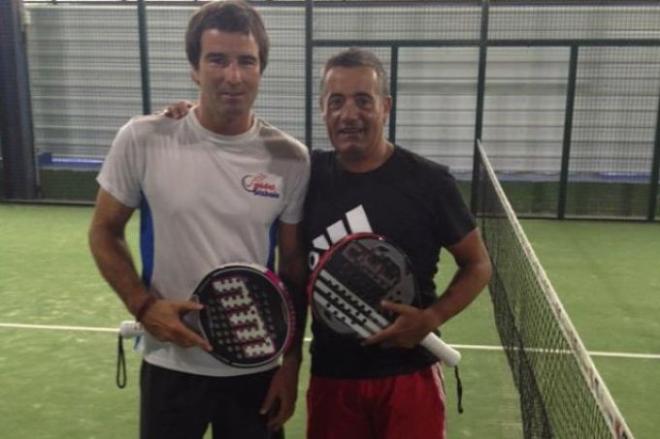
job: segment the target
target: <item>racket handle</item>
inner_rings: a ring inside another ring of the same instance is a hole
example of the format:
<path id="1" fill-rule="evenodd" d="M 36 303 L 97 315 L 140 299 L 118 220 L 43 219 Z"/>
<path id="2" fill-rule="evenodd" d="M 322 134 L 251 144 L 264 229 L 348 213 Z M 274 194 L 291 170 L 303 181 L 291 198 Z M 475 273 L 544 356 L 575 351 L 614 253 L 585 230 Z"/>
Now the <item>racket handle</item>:
<path id="1" fill-rule="evenodd" d="M 142 325 L 138 322 L 131 320 L 122 321 L 119 328 L 119 334 L 124 338 L 135 338 L 139 336 L 143 335 L 144 331 Z"/>
<path id="2" fill-rule="evenodd" d="M 419 344 L 424 347 L 450 367 L 454 367 L 461 361 L 461 354 L 443 341 L 434 333 L 429 333 Z"/>

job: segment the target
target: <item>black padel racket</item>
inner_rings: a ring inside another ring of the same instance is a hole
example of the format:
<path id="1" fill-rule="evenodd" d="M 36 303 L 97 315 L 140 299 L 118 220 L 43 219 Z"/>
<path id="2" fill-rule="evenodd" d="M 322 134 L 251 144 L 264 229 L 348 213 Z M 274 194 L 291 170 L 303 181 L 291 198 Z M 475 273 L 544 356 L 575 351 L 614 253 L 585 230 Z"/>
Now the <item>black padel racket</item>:
<path id="1" fill-rule="evenodd" d="M 358 233 L 347 236 L 335 244 L 322 256 L 309 281 L 308 292 L 313 312 L 317 318 L 335 332 L 345 334 L 354 334 L 362 338 L 366 338 L 388 326 L 395 317 L 381 307 L 380 302 L 385 299 L 396 303 L 413 304 L 419 296 L 418 286 L 406 254 L 381 236 L 370 233 Z M 439 359 L 452 367 L 457 365 L 461 357 L 460 353 L 445 343 L 435 333 L 430 333 L 419 343 Z"/>
<path id="2" fill-rule="evenodd" d="M 294 329 L 294 310 L 291 298 L 281 280 L 272 271 L 255 264 L 236 263 L 223 265 L 209 273 L 199 284 L 192 295 L 191 300 L 201 303 L 204 307 L 201 311 L 188 314 L 183 318 L 187 324 L 206 338 L 213 348 L 210 354 L 223 363 L 236 367 L 245 368 L 258 367 L 274 360 L 286 351 L 292 340 Z M 120 336 L 127 338 L 138 336 L 142 331 L 141 324 L 134 322 L 124 322 L 120 328 Z"/>

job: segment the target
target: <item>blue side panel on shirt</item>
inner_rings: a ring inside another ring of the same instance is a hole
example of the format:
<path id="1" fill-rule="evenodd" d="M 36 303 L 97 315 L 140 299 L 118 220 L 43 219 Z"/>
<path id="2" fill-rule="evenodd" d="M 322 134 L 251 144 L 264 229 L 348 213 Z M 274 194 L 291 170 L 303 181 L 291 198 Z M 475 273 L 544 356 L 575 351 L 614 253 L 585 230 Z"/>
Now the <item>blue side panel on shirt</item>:
<path id="1" fill-rule="evenodd" d="M 269 244 L 268 253 L 267 268 L 274 272 L 275 254 L 275 250 L 277 239 L 277 233 L 279 221 L 277 218 L 272 224 L 269 230 Z"/>
<path id="2" fill-rule="evenodd" d="M 140 208 L 140 247 L 142 262 L 142 280 L 148 288 L 151 284 L 151 280 L 153 272 L 154 258 L 154 233 L 152 213 L 146 198 L 143 193 Z"/>

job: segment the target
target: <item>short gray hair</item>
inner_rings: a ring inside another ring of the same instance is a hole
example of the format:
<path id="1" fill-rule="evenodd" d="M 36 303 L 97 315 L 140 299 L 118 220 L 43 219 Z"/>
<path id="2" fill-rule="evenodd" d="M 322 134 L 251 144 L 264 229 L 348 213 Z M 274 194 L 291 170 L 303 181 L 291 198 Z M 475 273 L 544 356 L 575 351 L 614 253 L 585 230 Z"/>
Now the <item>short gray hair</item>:
<path id="1" fill-rule="evenodd" d="M 383 96 L 389 96 L 389 85 L 386 72 L 380 59 L 372 52 L 364 49 L 356 48 L 350 48 L 334 55 L 327 60 L 322 73 L 322 77 L 320 85 L 320 92 L 323 96 L 325 85 L 325 79 L 329 70 L 335 67 L 345 67 L 349 68 L 362 67 L 367 67 L 371 68 L 376 72 L 380 91 Z"/>

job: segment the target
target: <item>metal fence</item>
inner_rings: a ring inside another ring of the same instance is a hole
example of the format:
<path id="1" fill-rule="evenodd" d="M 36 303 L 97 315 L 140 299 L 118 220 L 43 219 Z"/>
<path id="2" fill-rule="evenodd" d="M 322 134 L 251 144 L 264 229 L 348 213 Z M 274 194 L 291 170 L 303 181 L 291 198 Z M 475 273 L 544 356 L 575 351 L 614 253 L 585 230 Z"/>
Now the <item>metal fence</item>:
<path id="1" fill-rule="evenodd" d="M 475 139 L 482 138 L 490 147 L 491 158 L 519 216 L 588 217 L 656 220 L 660 211 L 658 200 L 660 69 L 660 3 L 653 1 L 310 1 L 272 1 L 253 2 L 263 15 L 272 41 L 271 61 L 265 73 L 256 109 L 262 116 L 314 148 L 330 148 L 317 106 L 320 70 L 326 57 L 344 47 L 359 46 L 373 49 L 387 65 L 395 104 L 387 129 L 389 137 L 401 145 L 450 166 L 470 197 Z M 188 18 L 200 2 L 139 1 L 103 2 L 25 2 L 27 54 L 37 176 L 37 199 L 91 200 L 96 189 L 93 179 L 117 129 L 132 115 L 155 111 L 178 99 L 196 99 L 183 47 L 183 34 Z M 6 159 L 12 145 L 3 145 L 5 176 L 12 163 Z M 4 198 L 18 198 L 9 192 L 4 178 Z"/>

